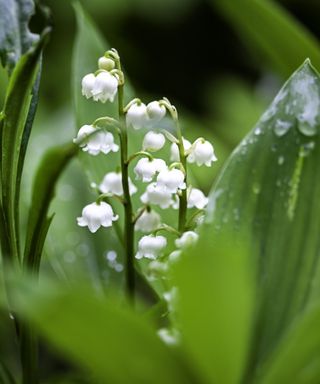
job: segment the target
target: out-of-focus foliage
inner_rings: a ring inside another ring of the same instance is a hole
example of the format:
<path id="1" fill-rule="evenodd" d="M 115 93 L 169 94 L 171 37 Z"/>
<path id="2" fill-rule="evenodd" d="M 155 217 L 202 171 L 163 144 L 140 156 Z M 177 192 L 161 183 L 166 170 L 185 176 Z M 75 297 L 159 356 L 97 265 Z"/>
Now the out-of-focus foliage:
<path id="1" fill-rule="evenodd" d="M 254 55 L 259 55 L 269 63 L 285 77 L 289 76 L 292 72 L 305 58 L 309 57 L 316 67 L 320 67 L 320 45 L 316 38 L 277 3 L 269 0 L 212 0 L 213 5 L 227 18 L 240 35 L 244 43 L 250 47 Z"/>

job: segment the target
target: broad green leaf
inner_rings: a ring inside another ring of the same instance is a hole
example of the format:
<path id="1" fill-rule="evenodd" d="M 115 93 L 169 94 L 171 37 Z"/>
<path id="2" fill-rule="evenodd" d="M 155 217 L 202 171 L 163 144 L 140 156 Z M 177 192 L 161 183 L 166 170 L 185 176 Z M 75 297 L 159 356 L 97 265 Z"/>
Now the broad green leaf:
<path id="1" fill-rule="evenodd" d="M 316 67 L 320 68 L 320 44 L 312 34 L 291 15 L 286 11 L 280 5 L 273 1 L 261 0 L 211 0 L 212 4 L 226 17 L 242 38 L 245 44 L 249 45 L 252 49 L 255 55 L 258 54 L 284 76 L 288 77 L 306 57 L 310 58 Z"/>
<path id="2" fill-rule="evenodd" d="M 320 334 L 319 330 L 320 318 L 320 308 L 318 304 L 305 314 L 302 318 L 297 320 L 289 330 L 280 344 L 267 363 L 262 369 L 257 382 L 263 384 L 285 383 L 306 384 L 315 384 L 319 383 L 320 371 Z"/>
<path id="3" fill-rule="evenodd" d="M 38 44 L 21 57 L 11 76 L 6 95 L 6 98 L 0 128 L 0 133 L 2 137 L 1 144 L 1 173 L 2 195 L 2 202 L 7 230 L 11 245 L 10 254 L 15 255 L 19 254 L 17 249 L 19 242 L 17 231 L 18 224 L 17 221 L 18 213 L 17 197 L 19 193 L 22 164 L 27 143 L 27 134 L 30 129 L 30 125 L 28 119 L 28 115 L 32 124 L 33 117 L 29 113 L 32 96 L 31 94 L 38 68 L 39 61 L 43 47 L 47 41 L 49 31 L 45 30 Z"/>
<path id="4" fill-rule="evenodd" d="M 34 14 L 34 4 L 33 0 L 0 0 L 0 57 L 2 65 L 7 67 L 10 73 L 22 55 L 28 51 L 32 45 L 39 37 L 38 35 L 31 33 L 28 26 L 32 15 Z"/>
<path id="5" fill-rule="evenodd" d="M 128 309 L 122 308 L 112 300 L 99 296 L 90 288 L 79 285 L 72 287 L 62 286 L 58 288 L 48 287 L 44 284 L 37 288 L 33 287 L 16 291 L 17 309 L 36 325 L 41 333 L 55 346 L 76 362 L 89 370 L 103 383 L 160 383 L 182 384 L 191 382 L 190 372 L 182 363 L 173 350 L 167 347 L 158 337 L 152 326 L 141 316 Z"/>
<path id="6" fill-rule="evenodd" d="M 33 187 L 32 198 L 28 222 L 26 242 L 24 256 L 24 262 L 31 270 L 38 271 L 44 242 L 52 217 L 48 219 L 48 212 L 50 204 L 54 196 L 56 183 L 69 161 L 76 155 L 78 149 L 74 144 L 68 143 L 65 145 L 51 148 L 45 155 L 40 164 L 36 174 Z"/>
<path id="7" fill-rule="evenodd" d="M 263 361 L 274 349 L 286 329 L 298 314 L 302 311 L 313 301 L 319 299 L 319 284 L 315 284 L 319 261 L 320 204 L 319 200 L 320 186 L 320 147 L 319 138 L 320 116 L 320 77 L 307 60 L 290 78 L 255 127 L 235 150 L 217 181 L 211 194 L 205 230 L 222 234 L 226 230 L 232 232 L 234 238 L 245 236 L 252 245 L 253 262 L 257 263 L 257 277 L 259 302 L 252 348 L 252 354 L 247 371 L 253 373 L 257 363 Z"/>
<path id="8" fill-rule="evenodd" d="M 254 301 L 254 268 L 250 263 L 245 243 L 231 244 L 229 238 L 220 238 L 202 233 L 198 244 L 189 254 L 183 255 L 182 260 L 176 268 L 176 284 L 179 290 L 178 295 L 177 312 L 185 349 L 191 360 L 199 370 L 203 372 L 204 383 L 222 383 L 226 384 L 239 383 L 244 369 L 249 347 L 250 328 L 252 324 Z"/>

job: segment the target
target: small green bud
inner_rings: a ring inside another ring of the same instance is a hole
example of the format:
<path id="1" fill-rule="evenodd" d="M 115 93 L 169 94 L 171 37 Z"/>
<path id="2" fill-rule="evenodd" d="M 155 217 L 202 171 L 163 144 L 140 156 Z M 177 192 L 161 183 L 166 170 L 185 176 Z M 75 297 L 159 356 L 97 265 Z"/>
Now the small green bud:
<path id="1" fill-rule="evenodd" d="M 102 70 L 110 71 L 115 68 L 115 64 L 114 60 L 110 59 L 111 58 L 107 58 L 103 56 L 99 58 L 98 63 L 99 69 L 104 69 Z"/>

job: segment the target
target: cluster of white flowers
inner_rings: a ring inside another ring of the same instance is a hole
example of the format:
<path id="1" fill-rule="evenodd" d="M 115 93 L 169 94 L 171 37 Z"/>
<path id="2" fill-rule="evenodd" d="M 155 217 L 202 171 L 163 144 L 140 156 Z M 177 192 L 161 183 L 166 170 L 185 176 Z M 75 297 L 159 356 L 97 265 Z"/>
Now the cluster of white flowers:
<path id="1" fill-rule="evenodd" d="M 136 253 L 136 259 L 148 259 L 156 265 L 166 255 L 169 262 L 178 259 L 182 251 L 196 242 L 199 237 L 195 231 L 196 223 L 192 222 L 176 230 L 162 222 L 161 216 L 158 212 L 167 208 L 180 209 L 203 210 L 209 201 L 202 191 L 187 184 L 187 164 L 204 165 L 208 167 L 217 160 L 212 144 L 200 136 L 193 143 L 182 137 L 180 130 L 175 137 L 172 133 L 163 131 L 161 121 L 168 114 L 175 120 L 176 108 L 166 98 L 146 104 L 139 99 L 132 100 L 123 110 L 125 125 L 126 130 L 146 130 L 141 146 L 136 153 L 130 156 L 126 166 L 140 156 L 133 169 L 136 180 L 147 183 L 140 196 L 142 206 L 138 208 L 137 213 L 133 219 L 135 230 L 145 233 L 138 242 L 138 249 Z M 124 201 L 139 190 L 129 177 L 128 179 L 129 196 L 124 196 L 124 186 L 121 172 L 108 172 L 96 186 L 101 193 L 97 201 L 84 207 L 81 217 L 77 218 L 79 226 L 87 226 L 91 232 L 96 232 L 101 226 L 106 227 L 111 226 L 113 221 L 118 219 L 109 203 L 105 201 L 114 196 Z M 113 102 L 118 91 L 118 87 L 123 85 L 123 74 L 116 65 L 112 55 L 108 55 L 109 52 L 115 55 L 115 50 L 110 50 L 104 56 L 99 59 L 97 72 L 85 75 L 82 80 L 82 94 L 87 98 L 104 103 L 108 101 Z M 109 154 L 123 149 L 115 142 L 114 134 L 97 123 L 82 126 L 74 140 L 88 155 Z M 179 237 L 174 242 L 176 249 L 166 250 L 168 243 L 167 238 L 162 235 L 158 235 L 158 231 L 169 229 Z M 154 157 L 154 153 L 160 151 L 165 145 L 168 140 L 170 145 L 170 164 L 163 159 Z M 113 120 L 121 125 L 123 121 Z M 193 216 L 195 212 L 188 216 Z"/>

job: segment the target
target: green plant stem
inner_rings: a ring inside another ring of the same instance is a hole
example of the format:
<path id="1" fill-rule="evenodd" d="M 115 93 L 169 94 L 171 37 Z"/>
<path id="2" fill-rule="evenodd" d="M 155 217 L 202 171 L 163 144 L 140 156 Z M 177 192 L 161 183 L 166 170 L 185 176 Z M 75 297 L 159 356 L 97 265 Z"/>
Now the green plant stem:
<path id="1" fill-rule="evenodd" d="M 185 174 L 184 181 L 187 186 L 187 166 L 185 150 L 184 149 L 182 133 L 179 123 L 178 114 L 177 109 L 170 103 L 168 99 L 164 98 L 162 101 L 162 105 L 166 107 L 170 114 L 176 126 L 177 140 L 177 144 L 179 152 L 180 162 L 184 171 L 184 176 Z M 186 225 L 187 203 L 187 189 L 185 188 L 181 193 L 179 197 L 179 209 L 178 230 L 181 234 L 185 231 Z"/>
<path id="2" fill-rule="evenodd" d="M 121 156 L 121 165 L 122 179 L 124 212 L 125 216 L 124 231 L 126 262 L 125 274 L 126 278 L 126 289 L 129 299 L 133 301 L 135 290 L 135 281 L 134 258 L 134 229 L 132 203 L 129 188 L 129 174 L 128 169 L 129 165 L 128 158 L 128 142 L 127 129 L 124 116 L 124 103 L 123 105 L 124 93 L 123 84 L 120 84 L 118 88 L 118 108 L 119 120 L 121 123 L 120 144 Z M 121 71 L 120 61 L 117 59 L 116 64 L 117 69 Z"/>
<path id="3" fill-rule="evenodd" d="M 187 190 L 186 188 L 181 191 L 181 195 L 179 197 L 179 214 L 178 229 L 180 233 L 184 232 L 186 225 L 187 202 Z M 175 120 L 177 132 L 178 139 L 179 141 L 178 145 L 179 151 L 180 161 L 183 167 L 185 172 L 185 176 L 184 181 L 187 186 L 187 168 L 186 157 L 184 149 L 182 134 L 180 126 L 178 121 L 178 117 L 176 117 Z"/>

